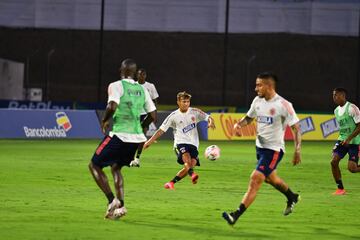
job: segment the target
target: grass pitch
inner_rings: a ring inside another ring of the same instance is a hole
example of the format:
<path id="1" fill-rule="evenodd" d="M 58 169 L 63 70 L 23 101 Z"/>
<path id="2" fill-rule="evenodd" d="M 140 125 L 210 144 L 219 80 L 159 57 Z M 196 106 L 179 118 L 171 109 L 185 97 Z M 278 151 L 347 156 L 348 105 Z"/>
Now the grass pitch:
<path id="1" fill-rule="evenodd" d="M 163 188 L 163 184 L 173 178 L 180 167 L 176 162 L 172 149 L 172 141 L 161 140 L 143 153 L 141 168 L 123 168 L 125 182 L 125 203 L 129 214 L 117 222 L 103 219 L 106 208 L 106 199 L 95 184 L 87 168 L 88 163 L 99 141 L 95 140 L 26 140 L 0 140 L 0 239 L 7 239 L 135 239 L 189 239 L 193 240 L 232 239 L 360 239 L 359 213 L 360 187 L 360 174 L 351 174 L 346 170 L 347 160 L 341 162 L 344 184 L 349 194 L 342 196 L 334 196 L 330 194 L 335 190 L 329 163 L 333 142 L 303 142 L 302 164 L 296 167 L 291 166 L 293 150 L 291 142 L 287 144 L 287 152 L 278 168 L 278 173 L 289 184 L 293 191 L 300 192 L 303 200 L 296 206 L 294 213 L 286 217 L 282 215 L 286 200 L 284 196 L 268 185 L 263 185 L 254 203 L 239 220 L 234 227 L 229 227 L 221 217 L 221 212 L 236 209 L 247 187 L 249 176 L 255 165 L 255 151 L 254 142 L 201 142 L 200 153 L 207 145 L 218 144 L 222 150 L 222 155 L 219 160 L 212 162 L 201 157 L 201 167 L 196 169 L 200 176 L 198 184 L 192 185 L 189 176 L 176 184 L 176 191 L 170 191 Z M 111 173 L 107 170 L 108 178 L 112 180 Z"/>

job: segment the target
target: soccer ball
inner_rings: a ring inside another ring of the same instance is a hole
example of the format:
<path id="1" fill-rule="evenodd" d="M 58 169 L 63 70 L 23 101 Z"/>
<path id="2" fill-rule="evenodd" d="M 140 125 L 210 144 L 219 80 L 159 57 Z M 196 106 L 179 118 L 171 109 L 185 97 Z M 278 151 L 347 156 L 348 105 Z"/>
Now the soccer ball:
<path id="1" fill-rule="evenodd" d="M 212 161 L 213 161 L 219 158 L 220 156 L 220 148 L 216 145 L 212 145 L 208 146 L 205 150 L 205 154 L 204 152 L 206 158 Z"/>

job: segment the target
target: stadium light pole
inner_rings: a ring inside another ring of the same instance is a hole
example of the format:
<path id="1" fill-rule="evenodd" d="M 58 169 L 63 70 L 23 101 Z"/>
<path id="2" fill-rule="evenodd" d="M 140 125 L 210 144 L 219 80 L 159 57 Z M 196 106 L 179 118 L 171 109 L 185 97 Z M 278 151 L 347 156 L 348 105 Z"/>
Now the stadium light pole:
<path id="1" fill-rule="evenodd" d="M 229 18 L 229 14 L 230 0 L 226 0 L 225 22 L 225 24 L 224 41 L 223 44 L 224 49 L 223 62 L 223 75 L 222 94 L 222 104 L 224 107 L 226 103 L 226 99 L 225 97 L 226 93 L 227 75 L 227 66 L 228 48 L 228 36 Z"/>
<path id="2" fill-rule="evenodd" d="M 100 26 L 100 30 L 99 49 L 99 56 L 98 77 L 98 82 L 97 91 L 98 89 L 97 96 L 97 101 L 100 102 L 101 98 L 101 94 L 102 76 L 102 70 L 103 52 L 103 41 L 104 23 L 104 16 L 105 0 L 101 0 L 101 7 Z"/>
<path id="3" fill-rule="evenodd" d="M 46 76 L 45 91 L 46 101 L 49 101 L 50 99 L 50 64 L 52 55 L 54 54 L 56 50 L 55 48 L 52 48 L 48 51 L 47 56 L 47 67 Z"/>

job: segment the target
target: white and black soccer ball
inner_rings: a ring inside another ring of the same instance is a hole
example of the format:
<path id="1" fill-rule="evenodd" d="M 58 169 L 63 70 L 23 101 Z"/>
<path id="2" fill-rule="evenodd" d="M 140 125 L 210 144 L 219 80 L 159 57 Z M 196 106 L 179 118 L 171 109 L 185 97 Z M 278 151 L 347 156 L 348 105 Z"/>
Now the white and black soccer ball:
<path id="1" fill-rule="evenodd" d="M 207 159 L 212 161 L 217 160 L 220 156 L 220 148 L 216 145 L 212 145 L 208 146 L 205 150 L 205 153 L 204 154 Z"/>

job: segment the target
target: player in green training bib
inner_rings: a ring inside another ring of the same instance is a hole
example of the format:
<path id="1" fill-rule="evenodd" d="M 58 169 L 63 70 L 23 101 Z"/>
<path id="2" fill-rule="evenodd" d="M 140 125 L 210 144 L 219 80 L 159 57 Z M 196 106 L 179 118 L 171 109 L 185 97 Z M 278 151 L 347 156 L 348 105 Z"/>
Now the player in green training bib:
<path id="1" fill-rule="evenodd" d="M 346 192 L 344 188 L 341 176 L 341 172 L 339 166 L 340 160 L 344 158 L 347 153 L 349 155 L 348 168 L 349 172 L 355 173 L 360 172 L 360 166 L 358 165 L 360 150 L 360 112 L 358 107 L 354 104 L 347 101 L 347 91 L 343 88 L 335 88 L 333 91 L 333 100 L 336 105 L 338 105 L 334 112 L 337 122 L 339 126 L 339 136 L 337 141 L 333 149 L 332 159 L 331 163 L 332 173 L 335 181 L 337 185 L 337 190 L 332 194 L 337 195 L 344 195 Z"/>
<path id="2" fill-rule="evenodd" d="M 110 84 L 108 88 L 108 103 L 101 125 L 104 135 L 109 127 L 109 120 L 113 117 L 113 129 L 104 138 L 97 148 L 89 165 L 90 171 L 97 184 L 108 200 L 108 206 L 106 211 L 105 218 L 110 219 L 117 219 L 123 216 L 127 213 L 124 203 L 124 182 L 121 170 L 123 166 L 139 166 L 139 161 L 132 161 L 139 144 L 146 141 L 140 122 L 140 114 L 144 109 L 153 119 L 157 119 L 155 113 L 156 108 L 147 90 L 141 85 L 134 80 L 135 75 L 137 68 L 135 61 L 131 59 L 127 59 L 122 62 L 120 69 L 121 79 Z M 114 179 L 115 197 L 110 187 L 107 178 L 102 168 L 109 166 Z"/>

